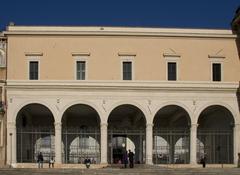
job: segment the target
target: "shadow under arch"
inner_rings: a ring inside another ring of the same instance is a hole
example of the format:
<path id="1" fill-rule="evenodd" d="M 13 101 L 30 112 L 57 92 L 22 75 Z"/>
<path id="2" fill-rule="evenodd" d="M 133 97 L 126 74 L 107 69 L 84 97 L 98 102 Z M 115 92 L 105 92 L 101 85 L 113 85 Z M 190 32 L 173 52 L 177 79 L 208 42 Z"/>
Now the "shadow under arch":
<path id="1" fill-rule="evenodd" d="M 92 163 L 100 163 L 100 124 L 101 120 L 99 115 L 97 111 L 92 107 L 86 104 L 74 104 L 66 109 L 62 117 L 62 132 L 63 150 L 62 154 L 64 163 L 84 163 L 85 158 L 90 158 Z"/>
<path id="2" fill-rule="evenodd" d="M 145 137 L 146 119 L 144 113 L 138 107 L 131 104 L 122 104 L 115 107 L 111 112 L 108 117 L 108 163 L 117 163 L 122 162 L 122 158 L 124 153 L 129 149 L 133 152 L 135 152 L 135 163 L 145 163 L 145 148 L 146 144 L 145 142 L 146 138 Z"/>
<path id="3" fill-rule="evenodd" d="M 54 117 L 51 111 L 46 106 L 36 103 L 28 104 L 20 109 L 16 117 L 17 142 L 17 162 L 22 163 L 35 162 L 38 154 L 42 151 L 43 156 L 46 161 L 55 156 L 54 146 L 55 140 L 50 138 L 53 138 L 55 134 L 54 125 Z"/>
<path id="4" fill-rule="evenodd" d="M 199 162 L 201 158 L 205 157 L 208 163 L 212 164 L 225 163 L 233 163 L 233 146 L 234 142 L 233 137 L 233 130 L 235 122 L 233 114 L 226 107 L 219 105 L 212 105 L 205 108 L 200 114 L 198 118 L 197 145 L 197 158 Z"/>
<path id="5" fill-rule="evenodd" d="M 175 105 L 167 105 L 158 110 L 158 111 L 154 117 L 153 124 L 154 124 L 153 131 L 153 139 L 154 137 L 153 145 L 154 149 L 153 154 L 153 163 L 158 164 L 162 164 L 172 163 L 170 164 L 182 163 L 186 164 L 190 162 L 190 133 L 191 119 L 187 111 L 183 108 L 179 106 Z M 165 144 L 165 142 L 158 142 L 157 137 L 161 137 L 167 141 L 168 145 Z"/>

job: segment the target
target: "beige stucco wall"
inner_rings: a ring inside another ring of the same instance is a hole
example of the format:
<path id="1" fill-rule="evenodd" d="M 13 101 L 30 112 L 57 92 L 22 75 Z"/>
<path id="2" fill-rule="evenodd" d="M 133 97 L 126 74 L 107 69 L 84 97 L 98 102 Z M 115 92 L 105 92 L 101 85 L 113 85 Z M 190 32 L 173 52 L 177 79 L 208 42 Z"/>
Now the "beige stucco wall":
<path id="1" fill-rule="evenodd" d="M 211 81 L 211 62 L 207 55 L 213 55 L 222 50 L 219 54 L 226 56 L 223 60 L 223 81 L 240 81 L 240 63 L 234 38 L 197 38 L 175 37 L 157 37 L 135 36 L 33 36 L 18 36 L 10 35 L 8 38 L 8 79 L 13 80 L 28 80 L 28 60 L 24 53 L 29 52 L 40 52 L 44 54 L 40 59 L 40 80 L 75 80 L 75 74 L 74 72 L 75 68 L 74 59 L 71 52 L 89 52 L 88 65 L 87 69 L 88 75 L 88 80 L 121 80 L 121 60 L 118 54 L 120 52 L 135 53 L 134 64 L 134 74 L 135 80 L 166 80 L 166 61 L 162 54 L 167 53 L 172 53 L 171 49 L 181 56 L 179 60 L 179 80 L 184 81 Z"/>

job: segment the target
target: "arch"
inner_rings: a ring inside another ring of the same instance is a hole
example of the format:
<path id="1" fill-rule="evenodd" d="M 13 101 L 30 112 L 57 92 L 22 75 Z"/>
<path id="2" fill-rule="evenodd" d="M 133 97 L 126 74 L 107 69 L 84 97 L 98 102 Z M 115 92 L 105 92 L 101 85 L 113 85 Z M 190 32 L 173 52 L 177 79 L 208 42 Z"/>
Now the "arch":
<path id="1" fill-rule="evenodd" d="M 87 101 L 82 101 L 76 100 L 78 101 L 74 101 L 65 105 L 61 110 L 59 113 L 59 117 L 61 118 L 58 118 L 58 121 L 61 122 L 62 120 L 62 118 L 65 112 L 71 107 L 75 105 L 86 105 L 93 109 L 94 110 L 95 110 L 99 117 L 100 123 L 103 121 L 104 121 L 102 111 L 94 104 Z"/>
<path id="2" fill-rule="evenodd" d="M 196 117 L 194 122 L 197 123 L 202 112 L 209 107 L 214 106 L 220 106 L 226 109 L 230 112 L 233 117 L 234 122 L 235 124 L 239 123 L 239 118 L 238 120 L 237 114 L 230 105 L 227 104 L 222 102 L 211 102 L 207 103 L 199 108 L 195 113 L 195 115 Z"/>
<path id="3" fill-rule="evenodd" d="M 177 106 L 181 108 L 188 114 L 191 125 L 193 121 L 192 117 L 193 115 L 192 116 L 192 111 L 185 105 L 179 102 L 173 101 L 172 102 L 168 102 L 161 104 L 161 106 L 155 108 L 154 112 L 152 113 L 154 114 L 151 122 L 152 124 L 158 112 L 164 108 L 168 106 Z"/>
<path id="4" fill-rule="evenodd" d="M 45 107 L 52 113 L 54 120 L 55 123 L 57 120 L 56 121 L 57 117 L 57 111 L 56 113 L 55 109 L 52 108 L 51 105 L 43 101 L 37 100 L 31 100 L 27 101 L 23 103 L 22 103 L 15 108 L 14 115 L 13 114 L 12 122 L 14 122 L 15 123 L 17 119 L 18 114 L 22 108 L 23 109 L 25 106 L 33 104 L 37 104 L 41 105 Z"/>
<path id="5" fill-rule="evenodd" d="M 135 107 L 143 113 L 146 124 L 150 122 L 151 118 L 150 120 L 151 117 L 147 117 L 150 116 L 148 112 L 139 104 L 133 101 L 121 101 L 119 102 L 118 102 L 112 105 L 108 111 L 106 117 L 107 115 L 106 122 L 110 119 L 109 118 L 110 114 L 118 107 L 124 105 L 130 105 Z"/>

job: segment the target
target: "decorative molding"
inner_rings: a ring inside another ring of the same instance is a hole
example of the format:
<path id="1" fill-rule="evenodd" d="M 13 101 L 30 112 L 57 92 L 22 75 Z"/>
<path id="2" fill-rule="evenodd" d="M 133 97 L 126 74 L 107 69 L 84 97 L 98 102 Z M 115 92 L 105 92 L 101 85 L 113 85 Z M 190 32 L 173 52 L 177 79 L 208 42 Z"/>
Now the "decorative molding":
<path id="1" fill-rule="evenodd" d="M 72 56 L 90 56 L 90 52 L 72 52 L 72 54 L 71 52 Z"/>
<path id="2" fill-rule="evenodd" d="M 136 53 L 124 52 L 120 52 L 119 51 L 118 56 L 131 56 L 135 57 L 137 54 Z"/>
<path id="3" fill-rule="evenodd" d="M 46 81 L 42 80 L 34 81 L 28 80 L 30 81 L 24 80 L 7 80 L 7 85 L 6 87 L 8 91 L 13 90 L 37 90 L 41 89 L 50 90 L 58 90 L 67 89 L 65 90 L 74 89 L 82 89 L 91 90 L 95 89 L 102 90 L 143 90 L 152 91 L 156 90 L 177 91 L 208 91 L 206 92 L 213 91 L 230 91 L 235 93 L 239 87 L 239 82 L 222 82 L 202 81 L 204 82 L 198 81 L 199 82 L 193 81 L 170 81 L 172 82 L 166 81 L 138 81 L 134 80 L 130 81 L 123 81 L 125 80 L 119 81 L 81 81 L 75 80 L 77 81 L 68 81 L 70 80 L 62 81 Z"/>
<path id="4" fill-rule="evenodd" d="M 25 56 L 43 56 L 43 53 L 41 52 L 25 52 Z"/>
<path id="5" fill-rule="evenodd" d="M 143 36 L 150 37 L 148 36 L 155 37 L 186 37 L 209 38 L 230 38 L 234 39 L 237 38 L 237 35 L 233 34 L 231 30 L 226 30 L 204 29 L 186 29 L 164 28 L 150 28 L 128 27 L 77 27 L 55 26 L 8 26 L 6 31 L 3 32 L 4 36 L 13 35 L 57 35 L 80 36 Z"/>

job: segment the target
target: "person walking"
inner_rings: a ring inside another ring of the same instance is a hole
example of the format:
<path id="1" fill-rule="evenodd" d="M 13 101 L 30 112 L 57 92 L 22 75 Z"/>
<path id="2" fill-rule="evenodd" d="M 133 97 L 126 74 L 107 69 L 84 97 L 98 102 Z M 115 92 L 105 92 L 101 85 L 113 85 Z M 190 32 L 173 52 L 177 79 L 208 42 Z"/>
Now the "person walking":
<path id="1" fill-rule="evenodd" d="M 130 149 L 128 155 L 130 166 L 129 164 L 130 168 L 132 168 L 134 167 L 134 154 Z"/>
<path id="2" fill-rule="evenodd" d="M 43 168 L 43 159 L 44 161 L 43 156 L 41 152 L 38 154 L 37 160 L 38 164 L 38 168 Z"/>

